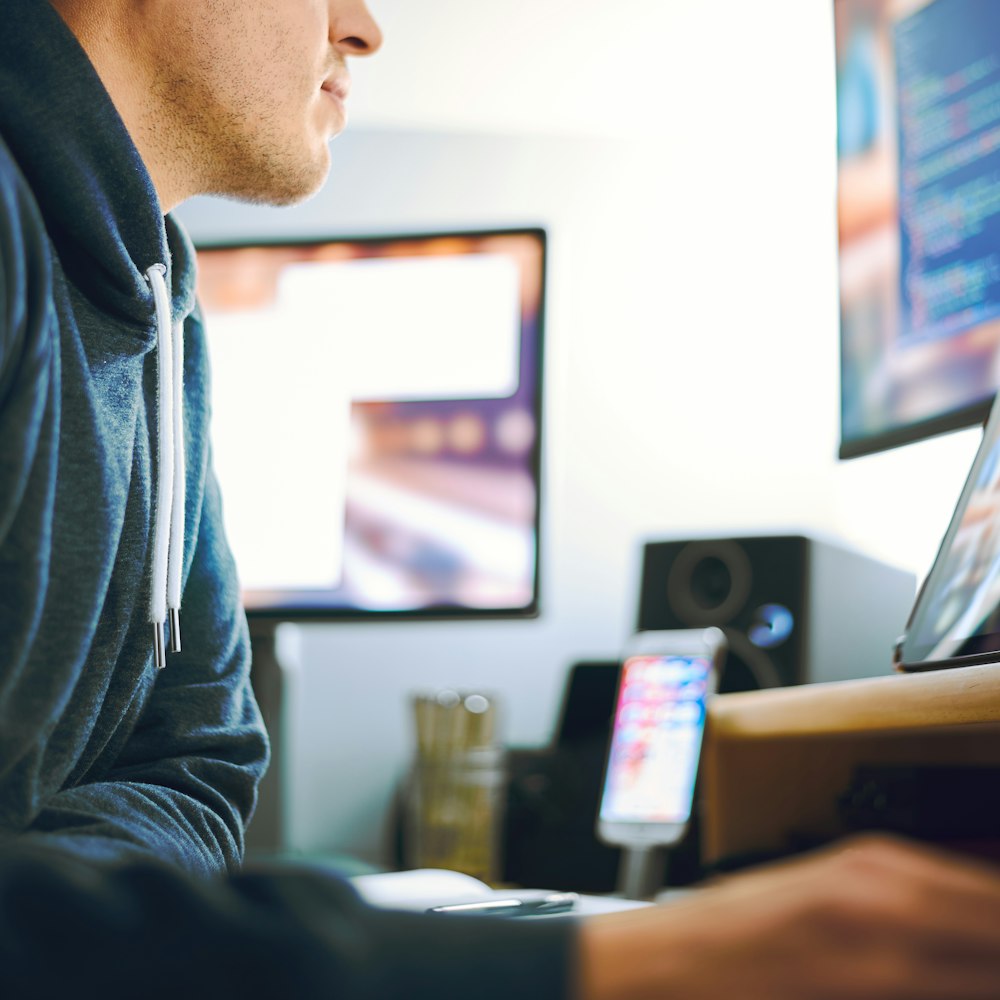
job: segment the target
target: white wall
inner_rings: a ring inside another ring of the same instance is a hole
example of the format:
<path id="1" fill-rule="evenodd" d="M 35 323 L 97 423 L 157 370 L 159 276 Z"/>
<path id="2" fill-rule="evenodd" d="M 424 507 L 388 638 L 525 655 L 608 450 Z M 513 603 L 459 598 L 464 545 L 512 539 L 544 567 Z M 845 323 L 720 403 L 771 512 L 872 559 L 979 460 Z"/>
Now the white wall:
<path id="1" fill-rule="evenodd" d="M 181 212 L 196 237 L 349 233 L 528 222 L 544 224 L 551 232 L 542 616 L 530 622 L 311 626 L 300 630 L 302 671 L 291 745 L 291 832 L 294 846 L 379 856 L 386 804 L 411 750 L 405 696 L 411 688 L 441 685 L 479 686 L 502 694 L 507 737 L 516 744 L 541 743 L 550 735 L 566 668 L 575 658 L 615 656 L 634 618 L 639 544 L 645 538 L 808 528 L 833 534 L 922 576 L 931 561 L 975 449 L 976 433 L 969 431 L 850 463 L 835 461 L 838 413 L 832 21 L 827 0 L 619 0 L 614 4 L 592 0 L 372 0 L 388 36 L 384 52 L 355 71 L 354 127 L 334 144 L 335 169 L 325 190 L 306 206 L 280 211 L 198 200 Z"/>

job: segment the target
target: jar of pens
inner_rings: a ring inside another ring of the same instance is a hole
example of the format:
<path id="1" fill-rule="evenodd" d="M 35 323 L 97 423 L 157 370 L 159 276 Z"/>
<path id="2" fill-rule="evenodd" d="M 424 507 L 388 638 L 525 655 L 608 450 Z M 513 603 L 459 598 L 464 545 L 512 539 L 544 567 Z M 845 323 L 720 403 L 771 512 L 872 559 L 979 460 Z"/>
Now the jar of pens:
<path id="1" fill-rule="evenodd" d="M 418 694 L 411 697 L 416 736 L 416 754 L 408 785 L 406 815 L 406 866 L 412 868 L 443 868 L 463 872 L 488 882 L 496 882 L 500 868 L 500 838 L 506 774 L 504 748 L 497 741 L 495 700 L 483 694 L 446 690 L 431 694 Z"/>

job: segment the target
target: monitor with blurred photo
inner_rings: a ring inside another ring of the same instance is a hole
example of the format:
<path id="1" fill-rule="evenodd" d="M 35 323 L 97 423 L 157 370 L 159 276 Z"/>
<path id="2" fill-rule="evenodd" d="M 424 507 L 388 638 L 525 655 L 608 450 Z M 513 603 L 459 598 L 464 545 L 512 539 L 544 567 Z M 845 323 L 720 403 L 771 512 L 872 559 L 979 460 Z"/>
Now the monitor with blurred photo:
<path id="1" fill-rule="evenodd" d="M 404 235 L 199 247 L 199 298 L 205 318 L 213 377 L 212 453 L 222 491 L 225 524 L 249 615 L 279 618 L 522 616 L 537 613 L 543 317 L 546 240 L 542 229 Z"/>

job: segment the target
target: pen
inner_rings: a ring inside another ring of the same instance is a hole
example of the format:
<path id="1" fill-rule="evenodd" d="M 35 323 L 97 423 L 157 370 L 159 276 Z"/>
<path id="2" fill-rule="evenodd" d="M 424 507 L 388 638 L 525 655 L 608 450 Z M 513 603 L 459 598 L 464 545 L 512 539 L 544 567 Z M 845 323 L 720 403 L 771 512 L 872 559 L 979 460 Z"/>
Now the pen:
<path id="1" fill-rule="evenodd" d="M 471 914 L 512 917 L 537 916 L 567 912 L 573 909 L 578 899 L 577 892 L 557 892 L 535 897 L 508 897 L 485 899 L 470 902 L 440 905 L 429 908 L 426 912 L 433 913 Z"/>

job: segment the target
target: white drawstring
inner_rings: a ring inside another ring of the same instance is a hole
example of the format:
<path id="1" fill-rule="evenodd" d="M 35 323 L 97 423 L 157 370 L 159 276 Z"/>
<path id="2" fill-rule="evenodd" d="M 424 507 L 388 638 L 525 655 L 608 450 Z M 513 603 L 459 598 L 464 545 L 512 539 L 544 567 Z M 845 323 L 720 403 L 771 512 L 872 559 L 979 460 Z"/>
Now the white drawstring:
<path id="1" fill-rule="evenodd" d="M 175 323 L 172 340 L 173 440 L 173 489 L 166 597 L 170 621 L 170 648 L 173 653 L 181 652 L 180 619 L 181 584 L 185 522 L 185 501 L 186 479 L 183 416 L 183 327 L 181 323 Z"/>
<path id="2" fill-rule="evenodd" d="M 166 666 L 164 628 L 168 607 L 170 612 L 171 652 L 180 651 L 179 617 L 184 524 L 185 469 L 182 400 L 183 396 L 183 341 L 181 324 L 172 325 L 170 303 L 165 279 L 166 269 L 163 264 L 154 264 L 146 273 L 154 295 L 157 332 L 157 369 L 158 383 L 157 402 L 158 464 L 153 515 L 153 548 L 150 620 L 154 629 L 154 656 L 157 670 Z"/>

